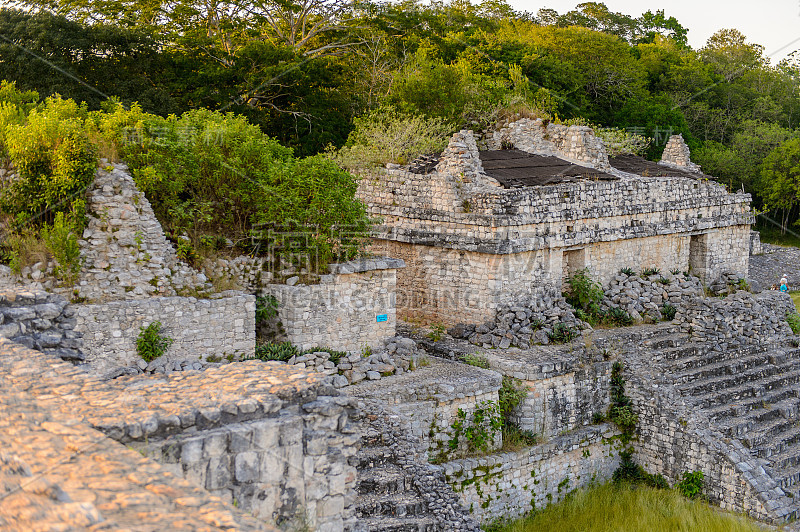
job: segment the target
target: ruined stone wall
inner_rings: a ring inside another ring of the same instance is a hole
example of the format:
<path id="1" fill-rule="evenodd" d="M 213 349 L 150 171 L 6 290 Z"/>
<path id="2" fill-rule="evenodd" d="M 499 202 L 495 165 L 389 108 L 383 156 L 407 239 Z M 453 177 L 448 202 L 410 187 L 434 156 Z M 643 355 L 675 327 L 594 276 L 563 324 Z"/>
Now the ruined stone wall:
<path id="1" fill-rule="evenodd" d="M 670 136 L 663 152 L 660 164 L 694 172 L 701 173 L 701 167 L 691 161 L 690 150 L 683 139 L 682 134 Z"/>
<path id="2" fill-rule="evenodd" d="M 6 290 L 0 291 L 0 337 L 9 339 L 14 342 L 62 359 L 75 362 L 84 360 L 82 334 L 75 330 L 77 322 L 74 309 L 60 296 L 42 291 Z"/>
<path id="3" fill-rule="evenodd" d="M 403 261 L 394 259 L 373 259 L 362 261 L 332 265 L 332 274 L 322 276 L 321 283 L 313 285 L 270 284 L 263 286 L 262 293 L 274 296 L 279 302 L 278 317 L 285 331 L 284 338 L 302 349 L 325 347 L 343 351 L 360 352 L 364 348 L 382 348 L 385 339 L 395 336 L 397 314 L 395 296 L 398 268 L 404 268 Z"/>
<path id="4" fill-rule="evenodd" d="M 776 291 L 765 291 L 755 295 L 744 291 L 739 291 L 723 299 L 694 297 L 678 310 L 674 321 L 680 325 L 683 332 L 688 334 L 692 340 L 699 342 L 736 344 L 741 343 L 757 344 L 783 340 L 793 335 L 786 318 L 786 314 L 797 311 L 790 295 Z"/>
<path id="5" fill-rule="evenodd" d="M 545 124 L 542 119 L 522 119 L 507 125 L 493 133 L 487 140 L 487 148 L 494 150 L 501 149 L 503 142 L 510 142 L 516 149 L 542 155 L 553 155 L 576 163 L 603 171 L 607 171 L 611 169 L 608 159 L 608 155 L 601 139 L 596 136 L 592 128 L 584 126 L 567 126 L 559 124 L 549 123 Z"/>
<path id="6" fill-rule="evenodd" d="M 152 298 L 93 304 L 73 305 L 76 321 L 75 330 L 83 335 L 85 347 L 86 360 L 96 372 L 106 372 L 121 366 L 132 366 L 141 361 L 136 352 L 136 341 L 141 329 L 156 321 L 162 322 L 164 334 L 174 339 L 174 343 L 161 358 L 169 361 L 194 360 L 211 355 L 223 358 L 227 355 L 251 355 L 255 348 L 255 296 L 233 292 L 220 294 L 214 298 L 202 299 L 179 297 Z"/>
<path id="7" fill-rule="evenodd" d="M 489 457 L 458 460 L 443 464 L 446 478 L 460 498 L 463 505 L 471 510 L 473 516 L 483 522 L 490 522 L 496 518 L 520 516 L 563 499 L 571 490 L 597 482 L 601 483 L 610 479 L 619 462 L 613 438 L 618 432 L 611 426 L 606 424 L 582 428 L 554 438 L 540 445 L 515 453 L 496 454 Z"/>
<path id="8" fill-rule="evenodd" d="M 65 495 L 77 503 L 95 504 L 101 519 L 126 513 L 128 527 L 147 530 L 151 512 L 165 515 L 168 508 L 153 495 L 168 492 L 176 521 L 183 512 L 194 530 L 215 511 L 228 512 L 226 528 L 248 530 L 259 529 L 258 522 L 249 517 L 239 522 L 240 508 L 257 516 L 264 530 L 267 524 L 306 515 L 311 530 L 341 531 L 353 522 L 355 470 L 347 461 L 358 449 L 358 431 L 350 420 L 355 404 L 325 384 L 322 375 L 309 375 L 289 366 L 252 361 L 170 375 L 125 377 L 109 381 L 98 380 L 73 365 L 0 338 L 0 382 L 7 391 L 0 400 L 5 402 L 9 394 L 23 394 L 26 398 L 3 404 L 0 438 L 3 447 L 25 455 L 26 461 L 47 477 L 64 477 L 63 465 L 80 459 L 84 471 L 72 472 L 63 485 Z M 73 440 L 62 452 L 51 453 L 40 438 L 25 440 L 26 434 L 35 430 L 65 436 L 90 431 L 96 436 Z M 33 406 L 45 416 L 42 420 L 24 414 Z M 147 496 L 143 485 L 163 487 Z M 126 446 L 143 451 L 155 460 L 147 460 Z M 97 466 L 106 463 L 112 455 L 117 467 Z M 141 513 L 142 501 L 153 503 Z M 203 488 L 222 499 L 210 498 Z M 136 464 L 135 472 L 128 469 L 128 464 Z M 62 460 L 68 452 L 73 459 Z"/>
<path id="9" fill-rule="evenodd" d="M 93 186 L 88 194 L 87 215 L 88 223 L 80 241 L 83 263 L 74 294 L 68 294 L 94 302 L 128 299 L 138 299 L 154 296 L 174 296 L 180 291 L 205 287 L 206 277 L 179 260 L 175 250 L 167 239 L 145 195 L 139 190 L 124 164 L 112 164 L 98 169 Z"/>

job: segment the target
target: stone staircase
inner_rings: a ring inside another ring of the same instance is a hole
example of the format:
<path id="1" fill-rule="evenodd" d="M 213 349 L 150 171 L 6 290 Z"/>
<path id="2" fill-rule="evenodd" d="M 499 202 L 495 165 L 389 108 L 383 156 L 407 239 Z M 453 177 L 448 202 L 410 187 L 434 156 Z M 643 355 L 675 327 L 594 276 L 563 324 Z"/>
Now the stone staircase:
<path id="1" fill-rule="evenodd" d="M 769 345 L 757 344 L 711 347 L 690 342 L 688 336 L 677 333 L 674 329 L 665 329 L 655 336 L 642 342 L 643 347 L 653 352 L 652 358 L 692 408 L 702 411 L 708 418 L 713 429 L 722 433 L 725 437 L 739 440 L 751 453 L 752 457 L 766 461 L 767 469 L 786 494 L 796 501 L 795 516 L 800 508 L 800 349 L 780 344 Z"/>
<path id="2" fill-rule="evenodd" d="M 415 532 L 430 532 L 442 530 L 436 523 L 435 516 L 430 512 L 424 499 L 415 487 L 413 474 L 402 467 L 395 450 L 385 444 L 380 434 L 362 437 L 362 449 L 354 458 L 359 477 L 357 483 L 356 516 L 359 522 L 356 531 Z"/>

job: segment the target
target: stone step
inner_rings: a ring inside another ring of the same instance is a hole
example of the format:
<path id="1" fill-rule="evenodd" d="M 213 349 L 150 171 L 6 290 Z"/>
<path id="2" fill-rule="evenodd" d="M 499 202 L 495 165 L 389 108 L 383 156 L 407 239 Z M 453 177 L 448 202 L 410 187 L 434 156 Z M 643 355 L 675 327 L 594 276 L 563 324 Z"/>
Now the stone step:
<path id="1" fill-rule="evenodd" d="M 698 352 L 692 356 L 675 359 L 670 362 L 668 366 L 669 370 L 676 373 L 694 368 L 700 368 L 725 361 L 736 360 L 747 356 L 760 354 L 766 352 L 761 348 L 756 349 L 743 349 L 727 351 L 723 350 L 717 350 Z M 775 357 L 771 357 L 770 362 L 774 364 L 782 362 Z"/>
<path id="2" fill-rule="evenodd" d="M 423 500 L 415 493 L 404 492 L 397 494 L 377 494 L 363 495 L 356 498 L 355 505 L 356 516 L 359 518 L 366 518 L 380 516 L 386 516 L 402 518 L 415 516 L 422 517 L 429 513 L 427 506 Z"/>
<path id="3" fill-rule="evenodd" d="M 655 353 L 653 359 L 656 361 L 673 361 L 691 357 L 697 355 L 699 350 L 698 346 L 693 344 L 689 344 L 684 346 L 673 348 L 664 349 Z"/>
<path id="4" fill-rule="evenodd" d="M 779 379 L 786 374 L 793 372 L 794 364 L 789 364 L 778 366 L 770 364 L 766 364 L 733 374 L 728 374 L 692 382 L 678 383 L 677 388 L 682 391 L 683 395 L 696 396 L 710 394 L 718 391 L 718 396 L 715 402 L 719 404 L 728 401 L 719 396 L 727 390 L 744 385 L 755 386 L 773 376 Z"/>
<path id="5" fill-rule="evenodd" d="M 739 375 L 753 369 L 772 367 L 769 360 L 769 355 L 763 353 L 755 355 L 740 357 L 729 360 L 723 360 L 696 368 L 690 368 L 681 372 L 674 373 L 673 376 L 677 384 L 690 383 L 700 381 L 706 381 L 715 377 L 730 375 Z"/>
<path id="6" fill-rule="evenodd" d="M 763 395 L 729 403 L 717 405 L 705 409 L 705 412 L 711 421 L 720 424 L 725 422 L 727 418 L 741 416 L 753 410 L 764 408 L 764 403 L 771 405 L 792 398 L 796 399 L 800 397 L 800 390 L 793 387 L 784 387 L 766 391 Z"/>
<path id="7" fill-rule="evenodd" d="M 762 407 L 752 409 L 740 416 L 736 416 L 728 419 L 723 423 L 719 423 L 718 427 L 729 436 L 734 437 L 741 438 L 748 434 L 769 426 L 777 420 L 797 420 L 798 406 L 797 398 L 793 398 L 785 399 L 774 404 L 764 402 Z"/>
<path id="8" fill-rule="evenodd" d="M 659 335 L 642 341 L 642 345 L 647 348 L 661 350 L 663 349 L 680 347 L 686 345 L 689 341 L 688 335 L 677 333 L 672 331 L 668 331 L 668 334 Z"/>
<path id="9" fill-rule="evenodd" d="M 790 431 L 793 427 L 797 426 L 798 421 L 796 417 L 789 419 L 781 417 L 775 417 L 756 429 L 752 430 L 741 438 L 743 444 L 750 449 L 758 449 L 762 447 L 771 446 L 777 441 L 777 436 L 781 433 Z"/>
<path id="10" fill-rule="evenodd" d="M 768 460 L 772 468 L 777 471 L 785 470 L 796 466 L 800 466 L 800 427 L 795 427 L 781 434 L 781 440 L 774 445 L 770 445 L 758 450 L 757 456 Z"/>
<path id="11" fill-rule="evenodd" d="M 414 517 L 402 518 L 380 517 L 360 519 L 354 531 L 359 532 L 440 532 L 433 517 Z"/>
<path id="12" fill-rule="evenodd" d="M 378 447 L 364 447 L 354 456 L 349 459 L 350 464 L 360 471 L 362 470 L 375 468 L 389 464 L 393 466 L 396 462 L 396 458 L 390 448 L 383 446 Z"/>
<path id="13" fill-rule="evenodd" d="M 787 371 L 787 366 L 781 366 L 780 370 L 771 375 L 755 380 L 739 379 L 743 382 L 738 384 L 725 386 L 726 382 L 721 382 L 717 387 L 713 386 L 708 389 L 696 386 L 686 385 L 689 390 L 694 390 L 694 395 L 684 391 L 684 396 L 693 395 L 695 406 L 704 409 L 714 405 L 727 404 L 751 398 L 761 398 L 767 392 L 797 385 L 800 381 L 800 369 Z"/>
<path id="14" fill-rule="evenodd" d="M 795 491 L 800 490 L 800 465 L 789 467 L 780 471 L 778 475 L 779 478 L 778 483 L 785 491 Z"/>
<path id="15" fill-rule="evenodd" d="M 413 483 L 413 479 L 409 476 L 398 466 L 390 464 L 383 464 L 385 465 L 358 471 L 358 476 L 357 489 L 358 493 L 363 495 L 380 494 L 399 493 L 415 489 Z"/>

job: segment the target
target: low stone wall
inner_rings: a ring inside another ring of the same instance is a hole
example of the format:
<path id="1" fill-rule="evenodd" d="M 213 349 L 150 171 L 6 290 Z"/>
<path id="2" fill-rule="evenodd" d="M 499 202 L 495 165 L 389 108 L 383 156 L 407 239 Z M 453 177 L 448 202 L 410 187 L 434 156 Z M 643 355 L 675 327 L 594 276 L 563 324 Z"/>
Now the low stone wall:
<path id="1" fill-rule="evenodd" d="M 619 462 L 614 438 L 619 433 L 612 426 L 604 424 L 579 429 L 518 453 L 506 453 L 449 462 L 443 465 L 446 478 L 460 498 L 462 505 L 469 508 L 474 517 L 484 522 L 488 522 L 498 518 L 520 516 L 561 500 L 572 490 L 596 482 L 603 482 L 610 479 Z"/>
<path id="2" fill-rule="evenodd" d="M 620 272 L 611 281 L 606 289 L 602 306 L 607 309 L 616 307 L 625 310 L 638 322 L 646 315 L 651 321 L 661 321 L 663 317 L 664 304 L 668 304 L 677 309 L 686 305 L 695 298 L 704 296 L 704 289 L 701 280 L 695 276 L 664 272 L 646 277 L 635 273 L 631 275 Z"/>
<path id="3" fill-rule="evenodd" d="M 278 318 L 286 334 L 276 339 L 285 339 L 302 349 L 325 347 L 341 351 L 360 352 L 365 348 L 375 349 L 383 347 L 385 339 L 395 336 L 397 317 L 395 295 L 397 269 L 405 267 L 402 260 L 384 258 L 345 263 L 331 266 L 331 274 L 322 276 L 320 283 L 315 285 L 291 284 L 274 284 L 263 286 L 262 293 L 274 296 L 279 301 Z"/>
<path id="4" fill-rule="evenodd" d="M 100 381 L 73 365 L 0 338 L 0 382 L 6 392 L 0 400 L 4 414 L 0 420 L 0 442 L 4 448 L 24 454 L 28 463 L 46 477 L 64 475 L 60 467 L 84 456 L 97 457 L 92 466 L 81 459 L 85 471 L 72 473 L 64 487 L 65 496 L 80 504 L 98 503 L 100 518 L 138 509 L 141 501 L 155 500 L 154 496 L 137 495 L 138 486 L 157 476 L 160 480 L 147 486 L 163 485 L 173 506 L 183 507 L 191 523 L 208 518 L 213 510 L 224 510 L 242 521 L 222 517 L 213 525 L 245 530 L 257 529 L 258 523 L 240 513 L 236 506 L 257 516 L 263 524 L 303 516 L 312 530 L 340 531 L 353 524 L 355 469 L 347 462 L 358 450 L 359 430 L 350 420 L 356 402 L 340 395 L 325 383 L 323 375 L 309 375 L 286 365 L 251 361 L 173 375 L 123 377 L 112 381 Z M 53 454 L 41 445 L 42 438 L 24 439 L 26 432 L 49 431 L 63 437 L 91 430 L 95 437 L 67 440 L 67 450 Z M 155 505 L 142 514 L 128 515 L 129 523 L 148 523 L 149 511 L 157 515 L 161 508 Z M 156 461 L 148 460 L 112 440 L 151 455 Z M 24 415 L 32 407 L 44 413 L 42 420 Z M 100 465 L 113 453 L 112 467 Z M 212 498 L 197 488 L 204 488 L 222 499 Z M 115 499 L 115 493 L 130 491 L 130 500 L 126 494 Z M 129 464 L 137 464 L 135 471 L 129 471 Z M 9 405 L 4 401 L 16 393 Z M 68 452 L 72 460 L 62 460 Z"/>
<path id="5" fill-rule="evenodd" d="M 235 293 L 222 293 L 212 299 L 201 299 L 181 297 L 152 298 L 73 306 L 77 322 L 74 330 L 83 334 L 87 361 L 95 371 L 104 372 L 123 366 L 133 366 L 141 361 L 136 352 L 136 340 L 140 333 L 140 328 L 159 320 L 162 324 L 164 334 L 172 338 L 174 343 L 161 358 L 167 361 L 179 361 L 211 356 L 222 357 L 229 355 L 251 355 L 255 348 L 255 296 Z"/>
<path id="6" fill-rule="evenodd" d="M 768 290 L 755 295 L 741 290 L 722 299 L 714 298 L 694 298 L 678 310 L 675 320 L 680 325 L 683 332 L 688 333 L 694 341 L 701 342 L 736 344 L 744 342 L 755 343 L 786 339 L 794 335 L 786 319 L 786 314 L 797 311 L 790 296 L 782 292 Z"/>
<path id="7" fill-rule="evenodd" d="M 85 359 L 82 349 L 81 333 L 74 330 L 77 322 L 74 309 L 60 296 L 37 290 L 26 291 L 22 290 L 2 290 L 0 294 L 0 337 L 9 339 L 20 344 L 69 361 L 81 361 Z"/>

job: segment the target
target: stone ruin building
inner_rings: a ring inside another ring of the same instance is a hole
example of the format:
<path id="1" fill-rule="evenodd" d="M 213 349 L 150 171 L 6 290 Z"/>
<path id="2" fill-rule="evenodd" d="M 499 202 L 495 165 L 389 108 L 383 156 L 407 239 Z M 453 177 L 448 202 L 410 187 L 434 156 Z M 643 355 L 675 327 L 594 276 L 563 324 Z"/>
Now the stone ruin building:
<path id="1" fill-rule="evenodd" d="M 182 263 L 123 164 L 103 164 L 88 195 L 90 222 L 80 242 L 84 263 L 75 286 L 63 286 L 51 279 L 52 265 L 41 263 L 16 275 L 3 269 L 0 307 L 0 529 L 261 530 L 302 526 L 321 531 L 478 531 L 480 523 L 542 507 L 591 482 L 608 480 L 620 463 L 620 429 L 607 419 L 612 364 L 620 360 L 638 421 L 632 445 L 636 462 L 674 485 L 685 471 L 703 471 L 708 499 L 722 507 L 779 525 L 800 516 L 800 342 L 785 320 L 794 307 L 787 295 L 745 290 L 751 245 L 749 195 L 731 194 L 702 174 L 679 135 L 669 140 L 660 164 L 627 155 L 611 157 L 591 130 L 522 119 L 480 138 L 465 130 L 453 136 L 445 152 L 402 167 L 379 168 L 361 177 L 358 194 L 382 223 L 374 232 L 373 257 L 334 266 L 313 285 L 272 277 L 261 259 L 242 256 L 205 264 L 201 271 Z M 503 377 L 514 377 L 529 393 L 511 415 L 520 429 L 536 435 L 537 443 L 518 451 L 502 451 L 502 435 L 494 434 L 488 455 L 469 455 L 464 440 L 453 444 L 458 416 L 498 401 Z M 645 324 L 595 331 L 580 322 L 560 295 L 565 277 L 584 268 L 604 286 L 604 308 L 620 307 Z M 255 298 L 271 294 L 281 303 L 270 333 L 306 350 L 285 362 L 246 360 L 256 346 Z M 139 328 L 158 320 L 175 341 L 165 355 L 147 364 L 134 354 Z M 550 344 L 547 334 L 558 322 L 585 327 L 576 341 Z M 419 324 L 451 325 L 448 330 L 418 328 Z M 661 311 L 667 302 L 675 308 L 673 320 Z"/>
<path id="2" fill-rule="evenodd" d="M 688 158 L 688 149 L 679 136 L 672 136 L 660 164 L 632 156 L 609 157 L 602 143 L 588 127 L 569 127 L 524 119 L 504 127 L 482 142 L 486 150 L 480 150 L 472 132 L 463 131 L 455 135 L 435 166 L 430 164 L 407 168 L 392 168 L 379 177 L 362 179 L 359 193 L 373 214 L 383 220 L 373 246 L 382 254 L 403 259 L 406 267 L 398 273 L 398 312 L 402 318 L 416 317 L 447 324 L 478 323 L 494 318 L 502 303 L 548 291 L 559 292 L 565 276 L 586 267 L 596 280 L 606 285 L 622 268 L 688 271 L 710 284 L 724 274 L 747 278 L 751 216 L 749 195 L 728 193 L 723 186 L 708 179 Z"/>

